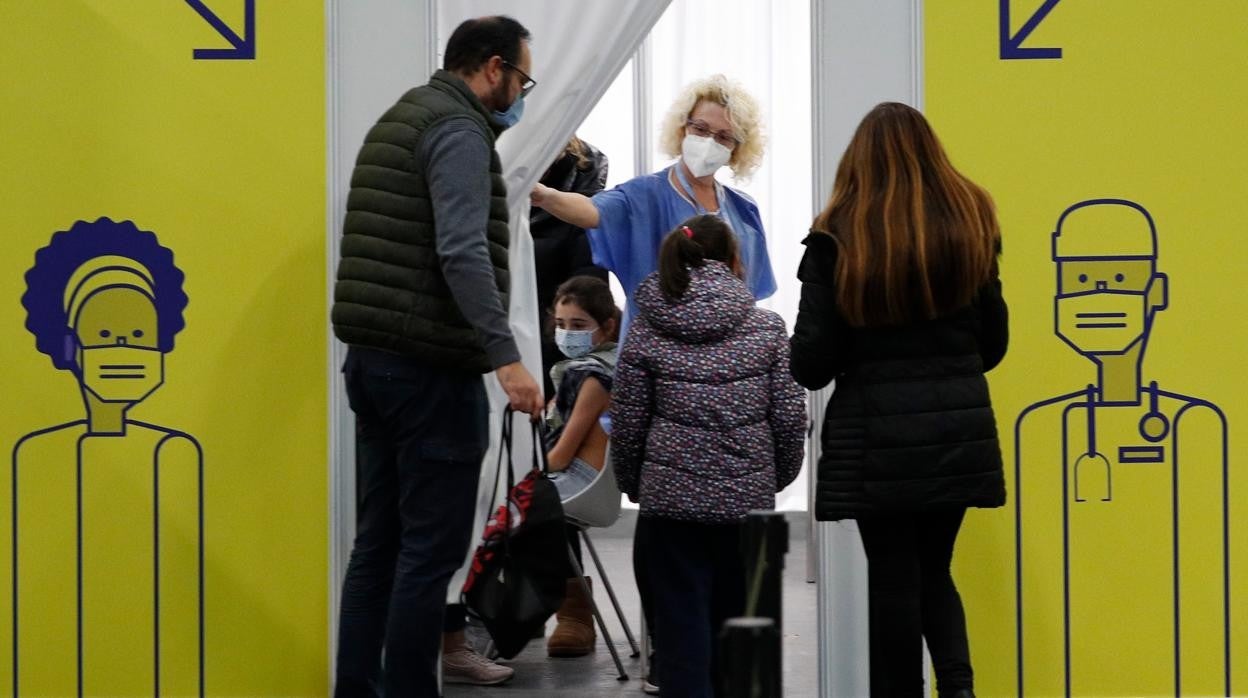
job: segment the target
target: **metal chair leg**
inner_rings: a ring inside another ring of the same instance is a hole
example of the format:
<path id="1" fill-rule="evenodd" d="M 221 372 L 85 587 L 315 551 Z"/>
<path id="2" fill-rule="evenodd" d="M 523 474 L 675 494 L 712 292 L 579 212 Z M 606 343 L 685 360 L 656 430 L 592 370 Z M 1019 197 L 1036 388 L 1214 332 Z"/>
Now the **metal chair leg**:
<path id="1" fill-rule="evenodd" d="M 618 671 L 617 679 L 622 682 L 629 680 L 619 655 L 596 603 L 593 598 L 592 591 L 585 578 L 583 569 L 576 559 L 570 540 L 566 545 L 571 566 L 586 596 L 589 600 L 593 614 Z"/>
<path id="2" fill-rule="evenodd" d="M 599 574 L 601 580 L 608 594 L 618 618 L 622 626 L 632 651 L 631 657 L 636 659 L 640 654 L 640 649 L 622 610 L 621 606 L 611 584 L 604 568 L 586 530 L 582 528 L 580 531 L 581 537 L 589 551 Z"/>

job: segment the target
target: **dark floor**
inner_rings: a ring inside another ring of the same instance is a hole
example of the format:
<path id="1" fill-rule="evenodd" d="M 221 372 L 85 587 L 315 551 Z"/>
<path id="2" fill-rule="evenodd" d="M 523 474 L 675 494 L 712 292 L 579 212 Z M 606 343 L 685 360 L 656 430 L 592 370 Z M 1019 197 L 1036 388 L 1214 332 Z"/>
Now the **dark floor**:
<path id="1" fill-rule="evenodd" d="M 444 695 L 450 698 L 481 696 L 517 698 L 575 697 L 579 698 L 641 696 L 640 673 L 641 659 L 628 657 L 631 651 L 604 588 L 595 580 L 594 593 L 629 677 L 629 681 L 619 681 L 609 652 L 600 635 L 597 650 L 587 657 L 572 659 L 551 659 L 546 656 L 544 642 L 536 639 L 518 656 L 506 663 L 515 669 L 515 677 L 509 684 L 499 687 L 446 686 Z M 786 561 L 783 595 L 784 613 L 783 626 L 784 696 L 816 697 L 818 659 L 816 625 L 816 586 L 806 582 L 806 515 L 790 514 L 790 551 Z M 620 521 L 610 529 L 592 530 L 590 534 L 619 597 L 628 621 L 636 636 L 639 629 L 640 609 L 632 574 L 631 549 L 635 512 L 626 511 Z"/>

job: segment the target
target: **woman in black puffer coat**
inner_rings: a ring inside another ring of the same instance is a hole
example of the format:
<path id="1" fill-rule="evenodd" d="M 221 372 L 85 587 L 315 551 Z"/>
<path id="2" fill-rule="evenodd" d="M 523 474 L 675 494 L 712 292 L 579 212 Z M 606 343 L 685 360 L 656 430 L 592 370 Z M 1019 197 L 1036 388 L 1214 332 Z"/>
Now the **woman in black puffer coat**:
<path id="1" fill-rule="evenodd" d="M 922 696 L 922 642 L 928 640 L 941 698 L 971 698 L 974 694 L 964 610 L 949 571 L 955 540 L 967 507 L 1001 507 L 1005 501 L 1002 461 L 985 373 L 1002 361 L 1007 345 L 1007 312 L 996 270 L 1001 238 L 990 196 L 954 169 L 921 113 L 900 103 L 878 105 L 861 123 L 840 164 L 829 203 L 814 222 L 798 274 L 803 287 L 792 345 L 791 371 L 798 382 L 813 391 L 836 381 L 823 424 L 815 512 L 819 520 L 856 519 L 869 563 L 871 691 L 874 696 Z"/>

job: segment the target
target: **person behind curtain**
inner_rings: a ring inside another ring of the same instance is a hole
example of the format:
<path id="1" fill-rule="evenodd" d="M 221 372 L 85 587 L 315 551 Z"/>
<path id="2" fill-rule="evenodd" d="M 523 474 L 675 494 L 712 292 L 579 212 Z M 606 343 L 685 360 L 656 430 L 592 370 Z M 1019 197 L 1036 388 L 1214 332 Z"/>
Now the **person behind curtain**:
<path id="1" fill-rule="evenodd" d="M 557 191 L 541 184 L 534 188 L 530 201 L 559 219 L 586 228 L 594 263 L 614 273 L 627 296 L 620 334 L 623 342 L 636 309 L 632 296 L 642 280 L 657 269 L 660 243 L 669 232 L 691 215 L 711 213 L 727 222 L 735 238 L 745 273 L 745 283 L 755 299 L 764 299 L 775 293 L 776 285 L 766 245 L 765 232 L 756 203 L 744 192 L 716 181 L 715 174 L 726 165 L 738 180 L 749 178 L 762 161 L 766 143 L 758 102 L 738 83 L 718 74 L 688 84 L 670 107 L 660 127 L 659 143 L 664 153 L 679 160 L 657 172 L 632 179 L 590 198 L 581 194 Z M 653 627 L 649 592 L 636 565 L 642 551 L 634 547 L 634 570 L 646 623 Z M 647 692 L 658 693 L 652 682 L 645 686 Z"/>
<path id="2" fill-rule="evenodd" d="M 612 402 L 612 459 L 620 489 L 641 506 L 635 536 L 641 555 L 641 571 L 652 595 L 656 639 L 662 655 L 658 677 L 662 695 L 701 698 L 715 695 L 717 636 L 723 621 L 745 611 L 746 572 L 740 546 L 742 521 L 749 510 L 774 508 L 775 494 L 796 479 L 803 461 L 806 424 L 805 394 L 790 376 L 788 336 L 780 316 L 757 307 L 745 283 L 735 240 L 724 219 L 702 214 L 686 221 L 661 243 L 659 271 L 648 276 L 636 290 L 638 317 L 621 350 Z"/>
<path id="3" fill-rule="evenodd" d="M 868 561 L 871 696 L 923 696 L 922 650 L 926 637 L 941 698 L 973 698 L 973 677 L 963 607 L 949 570 L 954 546 L 967 507 L 1001 507 L 1005 500 L 1002 462 L 986 374 L 1003 359 L 1008 342 L 1007 313 L 997 269 L 1001 237 L 991 197 L 953 167 L 923 114 L 903 104 L 887 103 L 875 107 L 861 122 L 840 163 L 829 202 L 814 221 L 799 270 L 801 297 L 792 345 L 792 373 L 799 383 L 812 390 L 837 382 L 825 414 L 816 493 L 816 516 L 820 521 L 856 519 Z"/>
<path id="4" fill-rule="evenodd" d="M 562 283 L 575 276 L 588 276 L 607 281 L 607 271 L 593 263 L 590 247 L 584 229 L 561 220 L 541 208 L 532 208 L 530 216 L 530 233 L 533 239 L 538 308 L 554 308 L 555 291 Z M 605 188 L 609 165 L 607 156 L 593 146 L 574 135 L 540 180 L 541 184 L 556 190 L 592 196 Z M 553 396 L 556 390 L 549 377 L 550 369 L 563 358 L 554 341 L 553 333 L 542 332 L 542 364 L 545 396 Z"/>
<path id="5" fill-rule="evenodd" d="M 344 226 L 331 318 L 336 336 L 350 346 L 343 369 L 348 398 L 356 419 L 357 530 L 342 592 L 335 683 L 335 696 L 437 696 L 439 651 L 447 586 L 467 556 L 481 462 L 488 445 L 488 403 L 481 375 L 493 371 L 513 408 L 536 416 L 542 411 L 541 389 L 524 367 L 508 322 L 508 220 L 505 185 L 494 139 L 521 117 L 525 95 L 533 88 L 528 30 L 509 17 L 495 16 L 463 21 L 447 41 L 443 69 L 399 99 L 368 133 L 355 166 Z M 447 647 L 442 659 L 445 679 L 494 684 L 511 678 L 512 670 L 492 663 L 464 647 Z M 462 625 L 449 633 L 462 642 Z"/>
<path id="6" fill-rule="evenodd" d="M 556 390 L 548 420 L 548 461 L 552 480 L 564 501 L 568 500 L 592 484 L 605 464 L 608 437 L 599 420 L 608 408 L 616 361 L 616 344 L 620 314 L 608 284 L 600 279 L 588 276 L 574 276 L 559 286 L 554 295 L 554 334 L 559 350 L 566 358 L 552 366 L 551 378 Z M 548 655 L 554 657 L 579 657 L 592 651 L 596 638 L 590 602 L 577 578 L 567 580 L 566 600 L 556 614 L 557 624 L 547 641 Z M 568 523 L 569 543 L 583 570 L 578 528 Z"/>

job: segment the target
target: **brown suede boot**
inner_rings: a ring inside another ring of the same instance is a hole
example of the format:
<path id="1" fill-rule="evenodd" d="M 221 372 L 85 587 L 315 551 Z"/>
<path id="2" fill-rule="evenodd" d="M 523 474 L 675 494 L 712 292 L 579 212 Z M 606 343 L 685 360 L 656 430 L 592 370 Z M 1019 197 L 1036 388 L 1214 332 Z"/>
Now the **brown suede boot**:
<path id="1" fill-rule="evenodd" d="M 567 580 L 567 589 L 564 602 L 556 614 L 557 624 L 547 641 L 548 657 L 577 657 L 586 655 L 594 649 L 596 638 L 591 602 L 584 592 L 578 579 L 572 578 Z M 591 583 L 590 578 L 586 577 L 586 582 Z"/>

